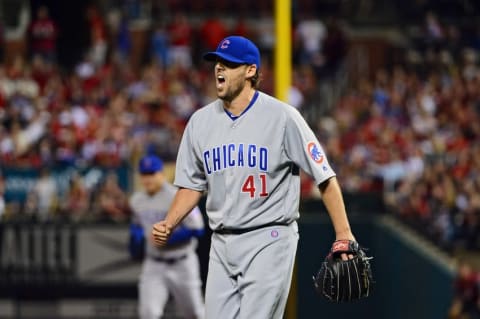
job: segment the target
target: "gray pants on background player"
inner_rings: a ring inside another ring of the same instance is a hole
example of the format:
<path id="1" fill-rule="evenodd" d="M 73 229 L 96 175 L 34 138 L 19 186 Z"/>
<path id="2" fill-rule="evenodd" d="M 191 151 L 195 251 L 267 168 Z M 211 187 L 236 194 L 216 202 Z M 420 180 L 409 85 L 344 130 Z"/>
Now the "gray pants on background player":
<path id="1" fill-rule="evenodd" d="M 168 263 L 147 258 L 144 262 L 142 272 L 140 276 L 139 286 L 140 318 L 145 319 L 161 319 L 164 314 L 165 306 L 169 298 L 169 293 L 171 293 L 174 299 L 176 312 L 182 315 L 183 319 L 203 319 L 205 313 L 199 270 L 199 264 L 197 256 L 193 253 L 188 254 L 186 258 L 172 263 Z"/>

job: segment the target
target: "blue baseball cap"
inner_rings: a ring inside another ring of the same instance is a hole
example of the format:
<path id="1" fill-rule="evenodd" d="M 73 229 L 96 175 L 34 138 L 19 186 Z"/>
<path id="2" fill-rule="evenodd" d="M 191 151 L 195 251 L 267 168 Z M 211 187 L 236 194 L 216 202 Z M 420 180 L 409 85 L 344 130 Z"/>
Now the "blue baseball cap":
<path id="1" fill-rule="evenodd" d="M 163 170 L 163 161 L 158 157 L 154 155 L 146 155 L 140 159 L 138 167 L 140 174 L 152 174 Z"/>
<path id="2" fill-rule="evenodd" d="M 250 65 L 255 64 L 258 70 L 260 67 L 260 54 L 259 50 L 255 44 L 251 41 L 244 37 L 240 36 L 230 36 L 223 39 L 220 43 L 217 48 L 215 52 L 209 52 L 203 55 L 203 58 L 208 61 L 216 61 L 217 57 L 233 63 L 246 64 Z"/>

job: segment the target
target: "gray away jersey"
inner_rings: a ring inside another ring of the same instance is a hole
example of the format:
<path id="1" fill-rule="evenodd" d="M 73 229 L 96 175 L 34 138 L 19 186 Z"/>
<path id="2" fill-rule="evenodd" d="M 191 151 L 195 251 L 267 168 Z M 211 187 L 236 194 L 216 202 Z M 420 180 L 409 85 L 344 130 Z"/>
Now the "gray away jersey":
<path id="1" fill-rule="evenodd" d="M 218 99 L 195 112 L 190 119 L 184 132 L 180 146 L 176 165 L 175 186 L 201 191 L 208 191 L 206 207 L 209 218 L 210 227 L 214 230 L 220 227 L 235 228 L 253 227 L 273 222 L 291 222 L 299 218 L 300 179 L 298 166 L 313 177 L 317 185 L 335 175 L 318 140 L 301 115 L 295 108 L 259 91 L 257 99 L 248 110 L 234 121 L 225 112 L 222 101 Z"/>
<path id="2" fill-rule="evenodd" d="M 177 188 L 168 183 L 164 183 L 160 191 L 151 196 L 143 191 L 138 191 L 133 194 L 130 199 L 130 206 L 133 211 L 133 222 L 142 226 L 147 240 L 146 255 L 153 257 L 173 258 L 178 257 L 187 253 L 195 251 L 198 242 L 195 237 L 188 243 L 184 245 L 179 245 L 171 249 L 167 246 L 162 248 L 158 248 L 151 243 L 149 236 L 155 223 L 164 220 L 176 193 Z M 198 207 L 195 207 L 185 218 L 180 225 L 193 229 L 204 229 L 204 224 L 202 214 Z"/>

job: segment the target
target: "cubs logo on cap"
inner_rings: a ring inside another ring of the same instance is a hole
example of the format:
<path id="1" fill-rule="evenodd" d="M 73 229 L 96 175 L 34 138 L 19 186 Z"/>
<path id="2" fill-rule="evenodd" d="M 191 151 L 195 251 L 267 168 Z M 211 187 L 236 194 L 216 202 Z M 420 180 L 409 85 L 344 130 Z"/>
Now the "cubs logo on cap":
<path id="1" fill-rule="evenodd" d="M 140 174 L 152 174 L 163 170 L 163 162 L 158 156 L 154 155 L 146 155 L 140 159 L 138 167 Z"/>
<path id="2" fill-rule="evenodd" d="M 241 64 L 256 65 L 257 69 L 260 68 L 260 54 L 259 50 L 255 44 L 247 38 L 240 36 L 229 36 L 221 41 L 217 47 L 216 51 L 207 53 L 203 55 L 203 58 L 208 61 L 215 61 L 220 58 L 229 62 Z"/>
<path id="3" fill-rule="evenodd" d="M 227 39 L 226 39 L 221 42 L 220 47 L 221 49 L 225 49 L 229 47 L 228 46 L 230 43 L 231 42 Z"/>
<path id="4" fill-rule="evenodd" d="M 324 159 L 324 155 L 323 155 L 319 146 L 314 142 L 310 142 L 307 146 L 307 151 L 310 156 L 315 163 L 320 164 L 322 163 Z"/>

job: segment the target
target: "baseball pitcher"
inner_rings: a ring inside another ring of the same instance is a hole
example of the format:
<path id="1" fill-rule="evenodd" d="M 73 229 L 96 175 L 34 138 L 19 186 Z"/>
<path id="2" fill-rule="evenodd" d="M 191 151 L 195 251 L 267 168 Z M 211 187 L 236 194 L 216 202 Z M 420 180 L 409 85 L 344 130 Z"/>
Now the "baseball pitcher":
<path id="1" fill-rule="evenodd" d="M 346 213 L 339 185 L 322 147 L 312 131 L 296 109 L 258 90 L 260 59 L 259 49 L 249 40 L 239 36 L 229 36 L 221 41 L 216 50 L 203 55 L 205 59 L 214 63 L 214 72 L 218 99 L 200 109 L 192 115 L 184 132 L 177 159 L 175 182 L 179 189 L 165 219 L 154 226 L 152 234 L 158 246 L 165 245 L 185 216 L 197 203 L 204 191 L 208 192 L 206 207 L 210 227 L 213 231 L 206 288 L 206 319 L 279 319 L 283 316 L 291 281 L 298 238 L 297 224 L 300 193 L 300 168 L 312 176 L 318 185 L 335 230 L 337 239 L 354 240 Z M 342 253 L 342 258 L 348 258 L 346 253 Z"/>

